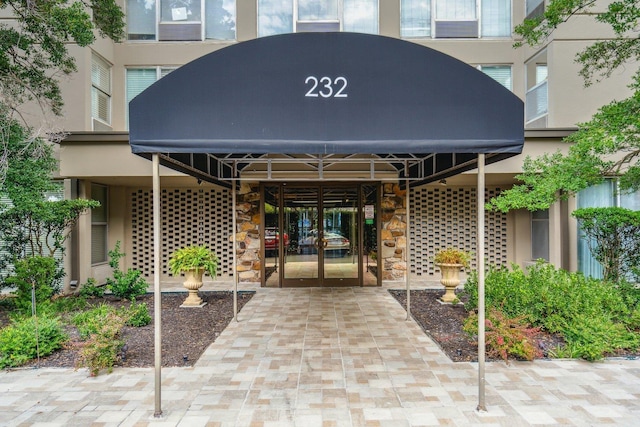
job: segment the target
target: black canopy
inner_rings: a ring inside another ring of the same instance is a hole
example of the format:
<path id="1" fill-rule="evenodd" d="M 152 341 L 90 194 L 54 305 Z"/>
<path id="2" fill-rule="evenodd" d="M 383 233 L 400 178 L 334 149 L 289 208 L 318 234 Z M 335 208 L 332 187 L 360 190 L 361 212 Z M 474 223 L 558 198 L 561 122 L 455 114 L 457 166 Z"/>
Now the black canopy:
<path id="1" fill-rule="evenodd" d="M 162 153 L 166 162 L 175 159 L 187 169 L 198 169 L 207 179 L 223 178 L 221 166 L 212 167 L 211 160 L 248 156 L 254 159 L 266 154 L 350 155 L 355 154 L 376 155 L 380 157 L 436 159 L 435 153 L 443 153 L 448 168 L 463 163 L 467 165 L 477 153 L 491 154 L 486 158 L 496 160 L 520 153 L 524 142 L 523 103 L 517 96 L 477 69 L 442 53 L 413 43 L 387 37 L 352 33 L 299 33 L 260 38 L 226 47 L 191 62 L 153 84 L 130 103 L 130 141 L 133 152 L 139 154 Z M 424 182 L 440 167 L 414 164 L 411 175 Z M 179 156 L 178 153 L 207 154 L 206 159 Z"/>

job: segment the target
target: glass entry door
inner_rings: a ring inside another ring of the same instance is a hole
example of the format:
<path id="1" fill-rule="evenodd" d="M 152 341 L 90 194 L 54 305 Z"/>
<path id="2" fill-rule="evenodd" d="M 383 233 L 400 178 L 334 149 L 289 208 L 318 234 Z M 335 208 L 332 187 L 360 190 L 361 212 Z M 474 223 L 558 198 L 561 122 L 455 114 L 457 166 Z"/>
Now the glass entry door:
<path id="1" fill-rule="evenodd" d="M 362 185 L 324 184 L 306 185 L 277 184 L 263 187 L 265 236 L 263 245 L 265 279 L 263 283 L 267 286 L 301 287 L 308 286 L 361 286 L 364 280 L 369 286 L 377 282 L 368 270 L 365 252 L 362 248 L 363 242 L 371 239 L 371 225 L 363 226 L 365 207 L 372 208 Z"/>

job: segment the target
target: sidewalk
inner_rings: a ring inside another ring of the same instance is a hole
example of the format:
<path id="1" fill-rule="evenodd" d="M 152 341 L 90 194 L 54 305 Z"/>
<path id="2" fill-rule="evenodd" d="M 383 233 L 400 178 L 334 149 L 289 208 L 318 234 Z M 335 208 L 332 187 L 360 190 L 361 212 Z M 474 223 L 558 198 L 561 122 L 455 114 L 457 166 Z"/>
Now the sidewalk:
<path id="1" fill-rule="evenodd" d="M 154 369 L 120 369 L 91 379 L 84 370 L 60 369 L 24 370 L 0 373 L 0 425 L 5 426 L 299 426 L 452 426 L 488 425 L 505 426 L 552 425 L 594 426 L 608 425 L 640 426 L 640 360 L 612 360 L 596 363 L 571 360 L 505 364 L 501 362 L 487 363 L 486 400 L 488 413 L 477 413 L 478 379 L 477 363 L 452 363 L 413 321 L 406 321 L 404 311 L 384 288 L 312 288 L 308 289 L 257 289 L 257 293 L 239 314 L 239 323 L 232 322 L 192 368 L 166 368 L 162 370 L 162 418 L 154 420 Z"/>

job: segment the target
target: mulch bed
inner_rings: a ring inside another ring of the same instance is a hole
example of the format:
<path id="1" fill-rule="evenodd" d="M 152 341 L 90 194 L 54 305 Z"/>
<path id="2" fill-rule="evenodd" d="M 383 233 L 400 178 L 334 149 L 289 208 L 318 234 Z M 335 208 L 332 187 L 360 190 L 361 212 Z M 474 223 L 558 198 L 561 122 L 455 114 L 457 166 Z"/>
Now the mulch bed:
<path id="1" fill-rule="evenodd" d="M 462 329 L 463 324 L 468 315 L 462 304 L 443 304 L 438 299 L 444 294 L 444 290 L 437 290 L 425 289 L 425 290 L 411 290 L 411 313 L 413 318 L 424 331 L 437 343 L 450 359 L 456 362 L 471 361 L 477 361 L 477 345 Z M 406 290 L 392 290 L 388 291 L 402 306 L 406 308 Z"/>
<path id="2" fill-rule="evenodd" d="M 162 366 L 193 366 L 205 350 L 219 335 L 233 319 L 233 293 L 229 291 L 204 291 L 199 294 L 207 304 L 201 308 L 184 308 L 180 307 L 186 297 L 187 293 L 163 293 L 161 299 L 162 317 Z M 123 333 L 126 344 L 126 350 L 122 355 L 118 367 L 154 367 L 154 326 L 153 321 L 149 325 L 142 327 L 125 327 Z M 66 329 L 70 338 L 65 348 L 31 363 L 25 366 L 54 367 L 74 367 L 81 342 L 75 327 L 70 326 Z M 91 304 L 98 305 L 104 303 L 120 307 L 131 303 L 107 296 L 103 298 L 90 300 Z M 238 292 L 238 311 L 250 300 L 254 292 Z M 154 302 L 153 294 L 147 294 L 135 300 L 146 303 L 153 318 Z M 4 326 L 7 321 L 7 313 L 0 313 L 0 326 Z"/>

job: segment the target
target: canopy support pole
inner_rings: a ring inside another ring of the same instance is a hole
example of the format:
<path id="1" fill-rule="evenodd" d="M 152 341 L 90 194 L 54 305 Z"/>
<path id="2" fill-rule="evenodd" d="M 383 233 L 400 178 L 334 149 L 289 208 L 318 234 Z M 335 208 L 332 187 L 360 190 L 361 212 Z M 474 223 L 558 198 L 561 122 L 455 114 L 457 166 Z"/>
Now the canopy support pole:
<path id="1" fill-rule="evenodd" d="M 233 279 L 234 285 L 233 300 L 233 304 L 234 320 L 238 323 L 238 316 L 237 318 L 238 308 L 237 298 L 238 288 L 237 266 L 236 262 L 237 248 L 236 236 L 237 232 L 236 215 L 236 202 L 237 184 L 234 180 L 232 183 L 232 231 L 233 235 L 232 240 L 232 257 Z M 240 184 L 240 181 L 237 183 Z"/>
<path id="2" fill-rule="evenodd" d="M 478 282 L 478 370 L 479 402 L 477 408 L 478 411 L 486 411 L 485 392 L 485 266 L 485 206 L 485 154 L 478 154 L 477 196 L 477 260 Z"/>
<path id="3" fill-rule="evenodd" d="M 161 292 L 160 283 L 161 265 L 160 242 L 161 218 L 159 160 L 159 155 L 155 152 L 152 156 L 153 194 L 153 240 L 154 274 L 154 355 L 155 377 L 155 404 L 154 417 L 158 418 L 162 416 L 161 401 L 161 350 L 162 346 L 161 323 Z"/>
<path id="4" fill-rule="evenodd" d="M 405 182 L 406 183 L 405 192 L 406 190 L 405 199 L 405 218 L 406 222 L 405 231 L 405 267 L 406 287 L 406 311 L 407 315 L 406 319 L 407 321 L 411 319 L 410 290 L 410 240 L 410 207 L 409 168 L 405 161 L 405 175 L 407 178 Z"/>

